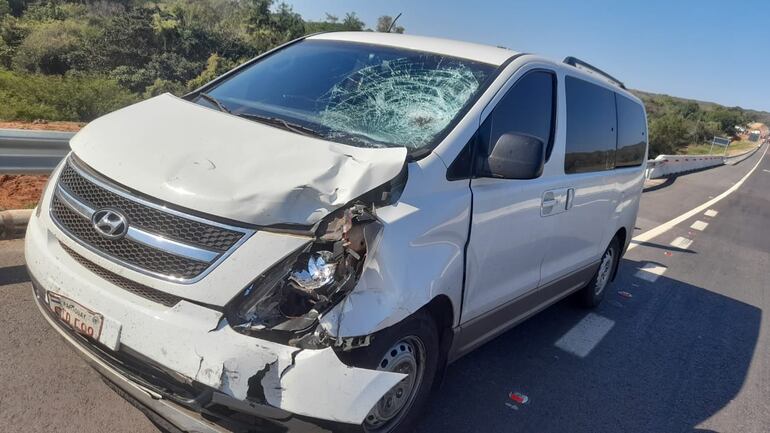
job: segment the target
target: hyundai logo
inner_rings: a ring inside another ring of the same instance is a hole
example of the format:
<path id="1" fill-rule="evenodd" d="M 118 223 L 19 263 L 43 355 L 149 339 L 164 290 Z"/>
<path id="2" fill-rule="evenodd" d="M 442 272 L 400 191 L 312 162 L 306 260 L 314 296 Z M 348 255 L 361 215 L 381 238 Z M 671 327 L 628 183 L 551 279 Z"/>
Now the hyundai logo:
<path id="1" fill-rule="evenodd" d="M 119 239 L 126 235 L 128 228 L 128 221 L 126 217 L 117 211 L 109 209 L 102 209 L 95 212 L 92 217 L 91 221 L 94 228 L 102 237 L 113 240 Z"/>

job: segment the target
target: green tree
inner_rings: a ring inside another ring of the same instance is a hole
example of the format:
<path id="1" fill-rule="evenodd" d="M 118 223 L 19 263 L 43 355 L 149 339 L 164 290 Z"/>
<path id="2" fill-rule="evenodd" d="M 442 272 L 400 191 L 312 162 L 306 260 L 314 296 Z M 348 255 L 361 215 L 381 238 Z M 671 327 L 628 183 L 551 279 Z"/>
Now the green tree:
<path id="1" fill-rule="evenodd" d="M 342 22 L 342 26 L 343 30 L 350 31 L 360 31 L 364 29 L 365 23 L 359 18 L 355 12 L 346 13 L 345 17 Z"/>
<path id="2" fill-rule="evenodd" d="M 305 21 L 304 25 L 306 33 L 328 32 L 339 31 L 359 31 L 363 30 L 365 25 L 353 11 L 345 15 L 344 19 L 341 22 L 338 17 L 326 13 L 326 17 L 325 21 Z"/>
<path id="3" fill-rule="evenodd" d="M 676 150 L 689 144 L 690 138 L 689 132 L 682 117 L 671 113 L 669 113 L 649 121 L 649 138 L 650 154 L 653 158 L 659 154 L 674 154 Z"/>
<path id="4" fill-rule="evenodd" d="M 37 25 L 33 29 L 16 50 L 12 61 L 13 67 L 22 71 L 62 75 L 73 67 L 75 53 L 79 51 L 84 39 L 84 25 L 71 21 L 52 21 Z"/>
<path id="5" fill-rule="evenodd" d="M 150 98 L 165 93 L 170 93 L 180 97 L 185 94 L 187 90 L 186 86 L 178 82 L 168 80 L 164 80 L 159 78 L 154 81 L 151 85 L 147 87 L 144 93 L 144 98 Z"/>
<path id="6" fill-rule="evenodd" d="M 389 28 L 391 33 L 404 33 L 405 30 L 404 27 L 397 25 L 393 25 L 394 20 L 392 16 L 384 15 L 379 17 L 377 22 L 376 31 L 381 32 L 389 32 Z"/>
<path id="7" fill-rule="evenodd" d="M 222 57 L 215 53 L 211 55 L 207 61 L 205 69 L 196 77 L 188 82 L 187 85 L 188 89 L 193 90 L 202 86 L 222 74 L 236 66 L 234 62 L 228 59 Z"/>
<path id="8" fill-rule="evenodd" d="M 746 114 L 741 109 L 735 108 L 719 107 L 706 113 L 705 120 L 715 122 L 719 125 L 719 129 L 725 134 L 732 135 L 736 135 L 735 126 L 742 126 L 750 120 Z"/>
<path id="9" fill-rule="evenodd" d="M 144 8 L 133 8 L 123 14 L 119 14 L 106 19 L 99 34 L 87 41 L 87 47 L 91 54 L 89 64 L 84 66 L 84 70 L 100 72 L 108 72 L 119 66 L 131 66 L 135 68 L 142 68 L 148 63 L 154 54 L 160 51 L 159 42 L 152 24 L 154 11 Z"/>
<path id="10" fill-rule="evenodd" d="M 10 12 L 13 16 L 17 17 L 21 16 L 26 8 L 27 8 L 28 4 L 32 2 L 31 0 L 7 0 L 8 6 L 9 6 Z"/>

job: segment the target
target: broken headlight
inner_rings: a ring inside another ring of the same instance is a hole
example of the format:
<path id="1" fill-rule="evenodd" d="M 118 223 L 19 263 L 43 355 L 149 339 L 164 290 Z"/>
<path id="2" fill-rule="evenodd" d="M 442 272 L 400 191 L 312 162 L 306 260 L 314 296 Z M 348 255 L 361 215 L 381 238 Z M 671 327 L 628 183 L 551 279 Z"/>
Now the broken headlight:
<path id="1" fill-rule="evenodd" d="M 361 272 L 367 252 L 367 239 L 374 239 L 382 226 L 363 205 L 353 207 L 335 212 L 320 223 L 314 239 L 288 256 L 251 282 L 226 308 L 226 317 L 231 327 L 239 332 L 279 342 L 294 340 L 314 330 L 319 317 L 333 307 L 353 289 Z"/>

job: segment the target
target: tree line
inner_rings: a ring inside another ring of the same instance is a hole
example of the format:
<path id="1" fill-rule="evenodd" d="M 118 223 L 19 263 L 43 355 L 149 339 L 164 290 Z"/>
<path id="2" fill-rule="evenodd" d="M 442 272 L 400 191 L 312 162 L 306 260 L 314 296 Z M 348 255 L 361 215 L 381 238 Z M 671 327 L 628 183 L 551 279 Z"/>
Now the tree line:
<path id="1" fill-rule="evenodd" d="M 172 0 L 154 1 L 136 0 L 64 1 L 0 0 L 0 102 L 0 119 L 88 120 L 135 101 L 167 92 L 179 95 L 197 87 L 237 65 L 278 45 L 306 34 L 323 31 L 366 30 L 387 31 L 394 20 L 389 16 L 380 17 L 374 29 L 367 29 L 365 24 L 353 11 L 342 17 L 327 14 L 323 21 L 305 20 L 286 3 L 277 4 L 270 0 Z M 404 28 L 395 24 L 390 31 L 402 33 Z"/>

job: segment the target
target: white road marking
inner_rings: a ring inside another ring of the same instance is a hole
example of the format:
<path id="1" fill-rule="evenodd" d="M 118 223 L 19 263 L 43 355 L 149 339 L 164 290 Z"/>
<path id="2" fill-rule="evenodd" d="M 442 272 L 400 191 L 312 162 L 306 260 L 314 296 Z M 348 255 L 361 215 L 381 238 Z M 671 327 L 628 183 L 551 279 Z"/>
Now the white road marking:
<path id="1" fill-rule="evenodd" d="M 763 169 L 763 173 L 764 172 L 770 173 L 770 170 L 766 169 Z"/>
<path id="2" fill-rule="evenodd" d="M 708 209 L 704 214 L 705 216 L 712 217 L 716 217 L 718 213 L 718 211 L 712 209 Z"/>
<path id="3" fill-rule="evenodd" d="M 633 238 L 627 250 L 631 250 L 640 244 L 648 241 L 668 231 L 672 228 L 684 221 L 707 209 L 731 194 L 740 187 L 757 168 L 764 158 L 770 146 L 767 146 L 763 154 L 752 169 L 739 181 L 723 193 L 701 205 L 679 216 L 641 234 Z"/>
<path id="4" fill-rule="evenodd" d="M 693 241 L 690 239 L 683 237 L 680 236 L 675 239 L 669 244 L 672 246 L 681 249 L 688 250 L 691 245 Z"/>
<path id="5" fill-rule="evenodd" d="M 667 269 L 667 267 L 663 266 L 653 263 L 646 263 L 635 275 L 635 277 L 651 282 L 655 282 L 660 276 L 662 276 Z"/>
<path id="6" fill-rule="evenodd" d="M 593 313 L 589 313 L 571 329 L 558 340 L 556 341 L 555 346 L 565 351 L 582 358 L 588 356 L 591 352 L 607 334 L 611 330 L 615 323 L 614 321 L 599 315 Z"/>
<path id="7" fill-rule="evenodd" d="M 696 230 L 701 231 L 705 230 L 709 224 L 705 222 L 699 220 L 697 221 L 696 221 L 690 226 L 691 228 Z"/>

